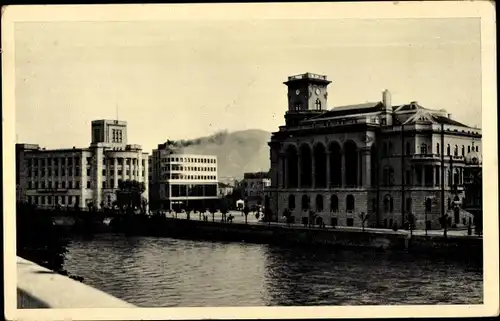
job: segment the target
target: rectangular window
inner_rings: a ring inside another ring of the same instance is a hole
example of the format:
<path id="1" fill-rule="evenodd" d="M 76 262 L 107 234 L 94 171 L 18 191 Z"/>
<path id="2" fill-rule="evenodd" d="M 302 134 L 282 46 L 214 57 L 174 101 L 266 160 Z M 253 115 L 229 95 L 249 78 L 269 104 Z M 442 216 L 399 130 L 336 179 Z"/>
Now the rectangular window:
<path id="1" fill-rule="evenodd" d="M 38 189 L 38 182 L 34 182 L 34 185 L 35 189 Z"/>
<path id="2" fill-rule="evenodd" d="M 106 170 L 102 170 L 102 176 L 106 176 Z"/>
<path id="3" fill-rule="evenodd" d="M 64 196 L 62 196 L 61 199 L 61 204 L 64 205 L 65 205 L 66 201 L 66 197 Z"/>
<path id="4" fill-rule="evenodd" d="M 353 222 L 353 218 L 347 218 L 347 226 L 353 226 L 354 225 Z"/>
<path id="5" fill-rule="evenodd" d="M 58 189 L 59 187 L 59 183 L 57 180 L 55 183 L 55 188 Z"/>
<path id="6" fill-rule="evenodd" d="M 87 188 L 91 188 L 91 182 L 89 181 L 87 181 Z"/>
<path id="7" fill-rule="evenodd" d="M 71 181 L 69 182 L 68 183 L 68 188 L 71 189 L 73 188 L 72 184 L 73 186 L 72 181 Z"/>
<path id="8" fill-rule="evenodd" d="M 336 217 L 332 217 L 331 220 L 331 226 L 337 226 L 337 218 Z"/>
<path id="9" fill-rule="evenodd" d="M 80 198 L 77 194 L 77 196 L 75 196 L 75 205 L 76 203 L 79 207 L 80 202 Z"/>
<path id="10" fill-rule="evenodd" d="M 61 158 L 61 165 L 63 165 L 63 167 L 66 163 L 66 162 L 65 158 Z"/>
<path id="11" fill-rule="evenodd" d="M 44 189 L 45 189 L 45 182 L 41 182 L 41 188 Z"/>
<path id="12" fill-rule="evenodd" d="M 54 176 L 56 176 L 57 177 L 59 173 L 57 168 L 56 170 L 55 168 L 54 172 Z"/>
<path id="13" fill-rule="evenodd" d="M 41 204 L 44 205 L 45 205 L 45 196 L 41 196 Z"/>
<path id="14" fill-rule="evenodd" d="M 51 205 L 52 203 L 52 197 L 49 196 L 48 199 L 48 204 Z"/>
<path id="15" fill-rule="evenodd" d="M 61 176 L 66 176 L 65 169 L 61 169 Z"/>
<path id="16" fill-rule="evenodd" d="M 73 176 L 73 169 L 71 168 L 68 169 L 68 174 L 69 176 Z"/>
<path id="17" fill-rule="evenodd" d="M 67 188 L 66 187 L 66 183 L 67 182 L 63 181 L 61 183 L 63 189 Z"/>
<path id="18" fill-rule="evenodd" d="M 52 187 L 52 181 L 49 181 L 48 184 L 48 188 L 51 189 Z"/>
<path id="19" fill-rule="evenodd" d="M 80 188 L 80 182 L 79 181 L 75 181 L 75 188 L 78 189 Z"/>
<path id="20" fill-rule="evenodd" d="M 104 180 L 102 183 L 102 188 L 105 189 L 106 187 L 106 183 Z"/>

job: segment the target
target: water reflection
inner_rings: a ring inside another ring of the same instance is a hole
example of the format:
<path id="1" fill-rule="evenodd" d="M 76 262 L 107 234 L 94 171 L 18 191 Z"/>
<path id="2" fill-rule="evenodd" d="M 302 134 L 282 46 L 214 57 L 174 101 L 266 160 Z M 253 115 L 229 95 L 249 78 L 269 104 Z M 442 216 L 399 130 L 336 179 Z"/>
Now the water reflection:
<path id="1" fill-rule="evenodd" d="M 83 276 L 86 283 L 139 306 L 150 307 L 162 307 L 298 305 L 402 304 L 465 303 L 482 303 L 482 273 L 479 267 L 441 260 L 422 258 L 417 260 L 410 256 L 366 251 L 330 251 L 319 249 L 290 249 L 251 244 L 203 242 L 147 237 L 128 238 L 110 235 L 100 235 L 91 240 L 75 239 L 70 247 L 65 267 L 70 273 Z"/>
<path id="2" fill-rule="evenodd" d="M 269 247 L 267 251 L 266 287 L 273 305 L 378 305 L 395 304 L 482 303 L 482 273 L 479 265 L 471 265 L 461 262 L 425 257 L 416 258 L 406 253 L 392 253 L 367 250 L 357 251 L 334 251 L 314 248 L 303 250 Z"/>

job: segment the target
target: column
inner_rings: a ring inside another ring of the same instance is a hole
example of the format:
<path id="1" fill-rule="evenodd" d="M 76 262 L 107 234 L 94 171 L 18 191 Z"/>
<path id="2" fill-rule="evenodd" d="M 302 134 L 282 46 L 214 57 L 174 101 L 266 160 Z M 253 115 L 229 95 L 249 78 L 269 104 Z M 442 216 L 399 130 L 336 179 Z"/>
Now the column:
<path id="1" fill-rule="evenodd" d="M 364 178 L 364 180 L 362 180 L 362 185 L 366 187 L 371 187 L 371 152 L 368 148 L 367 150 L 364 150 L 362 160 L 362 169 L 361 173 L 363 174 Z"/>
<path id="2" fill-rule="evenodd" d="M 327 151 L 326 154 L 326 187 L 329 188 L 330 188 L 330 174 L 330 153 L 331 155 L 330 151 Z"/>
<path id="3" fill-rule="evenodd" d="M 117 157 L 114 157 L 113 160 L 114 161 L 113 165 L 114 169 L 113 171 L 114 175 L 113 180 L 113 187 L 114 189 L 118 188 L 118 161 Z"/>
<path id="4" fill-rule="evenodd" d="M 346 185 L 346 180 L 345 163 L 345 155 L 343 151 L 341 153 L 341 177 L 342 175 L 341 182 L 341 187 L 345 187 Z"/>
<path id="5" fill-rule="evenodd" d="M 298 181 L 297 188 L 301 188 L 301 164 L 302 166 L 301 156 L 299 152 L 297 159 L 298 160 L 297 164 L 298 162 L 298 168 L 297 170 L 298 174 L 297 183 Z"/>
<path id="6" fill-rule="evenodd" d="M 357 186 L 362 186 L 363 184 L 363 164 L 363 160 L 364 150 L 360 150 L 360 151 L 358 154 L 358 168 L 357 173 L 358 171 L 357 180 Z"/>
<path id="7" fill-rule="evenodd" d="M 278 163 L 279 165 L 277 170 L 278 172 L 278 176 L 277 174 L 278 179 L 277 186 L 278 188 L 282 188 L 284 187 L 285 175 L 285 160 L 284 153 L 279 153 Z"/>
<path id="8" fill-rule="evenodd" d="M 312 149 L 311 160 L 311 186 L 313 189 L 316 188 L 316 166 L 315 161 L 314 148 Z"/>

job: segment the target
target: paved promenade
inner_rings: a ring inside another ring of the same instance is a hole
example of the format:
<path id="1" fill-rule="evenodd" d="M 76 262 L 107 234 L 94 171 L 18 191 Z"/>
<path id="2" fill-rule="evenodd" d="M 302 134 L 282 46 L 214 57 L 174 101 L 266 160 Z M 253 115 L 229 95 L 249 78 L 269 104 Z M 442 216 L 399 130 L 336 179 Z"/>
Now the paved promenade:
<path id="1" fill-rule="evenodd" d="M 395 231 L 391 229 L 377 228 L 365 228 L 365 231 L 369 231 L 373 233 L 409 235 L 411 231 L 402 229 Z M 462 230 L 448 230 L 446 234 L 450 237 L 457 237 L 480 238 L 482 237 L 473 234 L 472 236 L 467 235 L 467 229 Z M 245 217 L 238 211 L 230 211 L 227 215 L 231 214 L 233 217 L 233 224 L 245 224 Z M 322 229 L 345 231 L 362 231 L 362 227 L 353 227 L 337 226 L 333 228 L 327 225 Z M 248 224 L 257 225 L 270 224 L 260 221 L 262 214 L 258 220 L 253 212 L 248 215 Z M 295 228 L 310 228 L 298 223 L 292 224 L 288 224 L 281 222 L 271 222 L 271 225 Z M 184 213 L 178 213 L 177 216 L 173 213 L 166 213 L 168 218 L 186 219 L 187 215 Z M 427 236 L 443 236 L 443 229 L 440 230 L 427 230 Z M 426 235 L 425 230 L 414 230 L 413 235 L 423 236 Z M 222 214 L 218 211 L 215 215 L 215 221 L 220 222 L 222 218 Z M 191 213 L 190 218 L 192 220 L 199 220 L 199 213 Z M 208 221 L 212 222 L 212 214 L 207 212 Z M 313 226 L 312 229 L 320 229 L 316 226 Z"/>

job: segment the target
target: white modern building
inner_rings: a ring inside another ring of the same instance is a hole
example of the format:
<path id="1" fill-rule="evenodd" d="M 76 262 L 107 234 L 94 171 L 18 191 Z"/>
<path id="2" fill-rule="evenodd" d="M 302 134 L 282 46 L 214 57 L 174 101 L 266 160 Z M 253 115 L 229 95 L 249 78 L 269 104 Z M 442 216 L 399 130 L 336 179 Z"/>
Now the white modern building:
<path id="1" fill-rule="evenodd" d="M 149 163 L 150 198 L 151 208 L 158 209 L 172 210 L 176 208 L 198 208 L 201 206 L 207 208 L 213 204 L 218 200 L 218 176 L 217 157 L 212 155 L 184 154 L 174 148 L 166 143 L 158 145 L 158 149 L 154 149 L 150 158 Z"/>
<path id="2" fill-rule="evenodd" d="M 143 152 L 141 146 L 127 144 L 127 125 L 125 121 L 109 120 L 96 120 L 91 123 L 92 134 L 91 143 L 88 148 L 46 149 L 34 144 L 16 144 L 16 157 L 17 167 L 16 174 L 17 200 L 29 202 L 43 208 L 55 207 L 58 203 L 61 207 L 75 207 L 86 208 L 90 202 L 98 208 L 111 206 L 116 197 L 116 191 L 121 180 L 133 180 L 144 183 L 146 189 L 142 196 L 148 200 L 148 154 Z"/>

